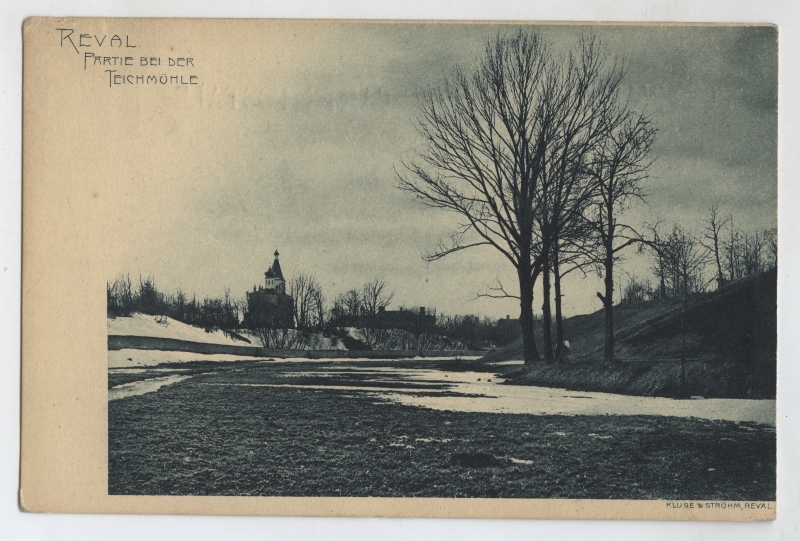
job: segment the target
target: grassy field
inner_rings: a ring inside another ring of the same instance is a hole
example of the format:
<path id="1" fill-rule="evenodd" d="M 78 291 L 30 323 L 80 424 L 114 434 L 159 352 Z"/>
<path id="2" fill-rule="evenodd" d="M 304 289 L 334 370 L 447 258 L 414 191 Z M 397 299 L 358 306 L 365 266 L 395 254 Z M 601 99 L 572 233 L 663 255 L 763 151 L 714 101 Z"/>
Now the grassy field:
<path id="1" fill-rule="evenodd" d="M 312 376 L 288 377 L 286 364 L 206 364 L 188 365 L 194 377 L 151 393 L 109 402 L 109 494 L 328 496 L 682 499 L 771 500 L 775 499 L 775 429 L 755 425 L 663 417 L 625 416 L 546 416 L 445 412 L 399 405 L 353 391 L 251 385 L 282 383 L 320 383 Z M 349 385 L 360 385 L 356 377 L 345 374 Z M 131 380 L 131 376 L 111 375 L 120 382 Z M 291 370 L 312 369 L 301 365 Z"/>

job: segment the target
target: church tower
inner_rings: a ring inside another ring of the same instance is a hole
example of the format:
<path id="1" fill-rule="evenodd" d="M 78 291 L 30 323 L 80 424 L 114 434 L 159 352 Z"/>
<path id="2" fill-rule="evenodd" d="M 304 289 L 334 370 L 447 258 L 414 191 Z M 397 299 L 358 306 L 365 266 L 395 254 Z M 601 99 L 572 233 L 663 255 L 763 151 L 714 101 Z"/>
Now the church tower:
<path id="1" fill-rule="evenodd" d="M 274 261 L 265 273 L 265 287 L 256 289 L 252 292 L 247 292 L 247 310 L 244 315 L 243 324 L 246 328 L 252 329 L 275 328 L 282 328 L 286 329 L 295 327 L 292 296 L 286 294 L 285 279 L 279 261 L 279 254 L 276 248 L 274 255 Z"/>
<path id="2" fill-rule="evenodd" d="M 283 276 L 279 261 L 279 253 L 277 249 L 274 253 L 274 261 L 271 268 L 265 272 L 265 283 L 266 289 L 270 289 L 275 291 L 280 294 L 285 294 L 285 280 Z"/>

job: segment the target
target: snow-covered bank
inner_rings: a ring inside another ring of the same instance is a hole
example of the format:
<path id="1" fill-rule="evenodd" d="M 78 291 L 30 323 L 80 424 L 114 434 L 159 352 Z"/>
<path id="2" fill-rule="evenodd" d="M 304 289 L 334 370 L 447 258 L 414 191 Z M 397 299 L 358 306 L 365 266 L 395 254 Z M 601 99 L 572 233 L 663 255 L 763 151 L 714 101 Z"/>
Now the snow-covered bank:
<path id="1" fill-rule="evenodd" d="M 108 335 L 135 336 L 140 336 L 175 339 L 188 341 L 229 345 L 246 345 L 261 346 L 260 343 L 247 344 L 247 343 L 227 335 L 220 330 L 216 330 L 212 332 L 206 332 L 203 328 L 192 326 L 165 316 L 153 316 L 139 313 L 135 313 L 130 317 L 107 318 Z"/>
<path id="2" fill-rule="evenodd" d="M 155 316 L 138 313 L 134 313 L 131 317 L 125 317 L 107 318 L 108 335 L 147 337 L 180 340 L 192 342 L 234 346 L 242 346 L 263 347 L 262 341 L 256 334 L 249 330 L 236 330 L 236 334 L 247 339 L 249 343 L 237 338 L 219 329 L 208 332 L 203 328 L 187 324 L 165 316 Z M 345 346 L 337 339 L 333 337 L 325 337 L 321 332 L 313 332 L 309 337 L 307 349 L 314 350 L 346 350 Z M 296 329 L 290 329 L 288 333 L 298 333 Z"/>
<path id="3" fill-rule="evenodd" d="M 192 377 L 187 375 L 171 375 L 169 376 L 152 378 L 133 382 L 117 386 L 108 390 L 108 401 L 116 400 L 132 396 L 136 396 L 148 393 L 155 392 L 163 386 L 179 382 Z"/>

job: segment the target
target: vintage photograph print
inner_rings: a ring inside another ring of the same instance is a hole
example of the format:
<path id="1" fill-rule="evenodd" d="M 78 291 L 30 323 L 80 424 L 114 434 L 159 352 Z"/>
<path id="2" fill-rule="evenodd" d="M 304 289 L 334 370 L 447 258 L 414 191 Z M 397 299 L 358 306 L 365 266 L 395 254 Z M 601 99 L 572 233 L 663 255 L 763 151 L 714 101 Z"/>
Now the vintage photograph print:
<path id="1" fill-rule="evenodd" d="M 81 176 L 98 225 L 90 241 L 101 248 L 107 307 L 107 495 L 112 496 L 228 496 L 664 500 L 670 508 L 760 510 L 773 518 L 776 495 L 776 367 L 778 28 L 768 25 L 651 25 L 288 21 L 72 21 L 40 27 L 48 52 L 35 62 L 70 65 L 61 88 L 79 87 L 58 125 L 74 123 L 69 141 L 56 131 L 47 136 L 73 149 L 71 175 Z"/>

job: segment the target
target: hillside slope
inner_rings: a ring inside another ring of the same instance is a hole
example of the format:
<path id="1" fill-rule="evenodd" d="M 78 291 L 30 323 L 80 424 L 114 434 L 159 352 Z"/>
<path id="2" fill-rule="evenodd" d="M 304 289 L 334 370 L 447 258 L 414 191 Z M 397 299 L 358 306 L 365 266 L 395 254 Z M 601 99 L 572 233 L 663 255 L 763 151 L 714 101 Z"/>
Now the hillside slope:
<path id="1" fill-rule="evenodd" d="M 108 336 L 144 337 L 177 340 L 196 343 L 230 346 L 262 347 L 262 342 L 254 332 L 244 329 L 239 329 L 235 332 L 216 328 L 207 330 L 201 327 L 190 325 L 166 316 L 157 316 L 138 313 L 134 313 L 129 317 L 108 317 L 107 322 Z M 343 350 L 347 349 L 340 341 L 325 337 L 320 333 L 315 333 L 307 348 L 314 350 Z"/>
<path id="2" fill-rule="evenodd" d="M 775 366 L 777 343 L 777 271 L 772 270 L 728 284 L 716 291 L 693 296 L 689 299 L 686 315 L 686 354 L 688 358 L 701 358 L 724 361 L 741 361 L 747 365 L 764 364 Z M 635 361 L 674 359 L 680 357 L 682 328 L 682 303 L 678 301 L 651 301 L 615 306 L 615 350 L 617 359 Z M 564 320 L 565 336 L 570 342 L 570 361 L 602 361 L 604 342 L 604 314 L 601 310 L 591 314 L 576 316 Z M 522 344 L 520 340 L 487 355 L 481 361 L 490 363 L 522 359 Z M 537 344 L 541 351 L 541 335 L 537 334 Z"/>
<path id="3" fill-rule="evenodd" d="M 214 329 L 210 332 L 200 327 L 190 325 L 166 316 L 156 316 L 139 313 L 135 313 L 128 317 L 107 318 L 108 335 L 152 337 L 182 340 L 194 342 L 227 345 L 249 345 L 246 341 L 239 339 L 218 329 Z"/>

